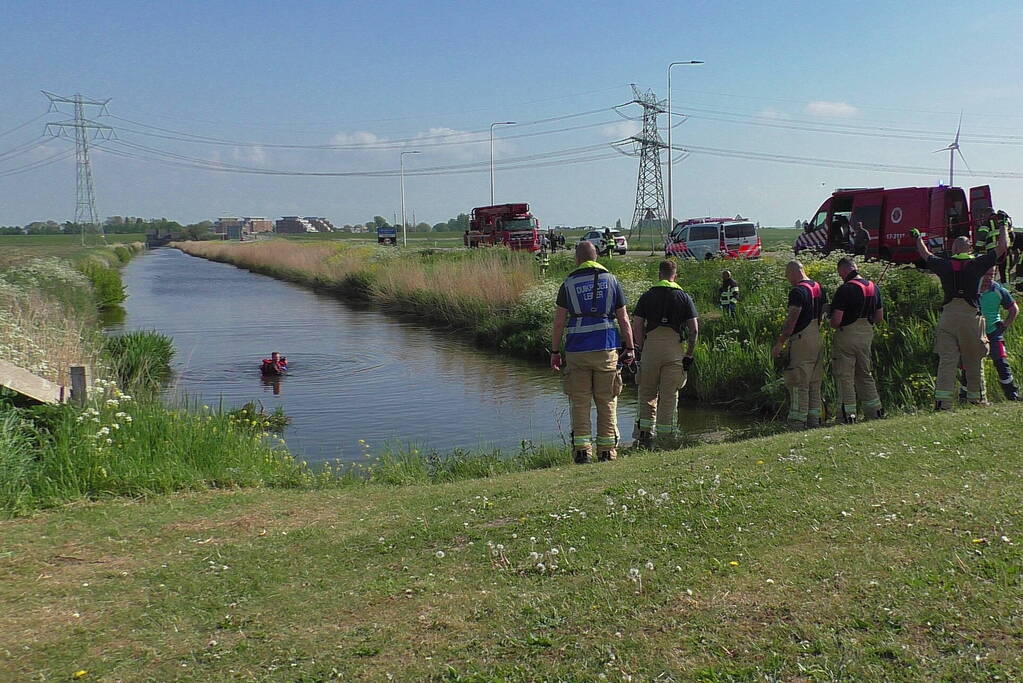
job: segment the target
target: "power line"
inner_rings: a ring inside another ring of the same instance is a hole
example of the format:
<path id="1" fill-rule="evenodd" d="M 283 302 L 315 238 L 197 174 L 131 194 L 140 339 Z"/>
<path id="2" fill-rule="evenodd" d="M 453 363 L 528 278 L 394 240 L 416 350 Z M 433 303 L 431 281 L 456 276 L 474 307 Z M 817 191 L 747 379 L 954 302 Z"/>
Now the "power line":
<path id="1" fill-rule="evenodd" d="M 46 116 L 50 112 L 46 112 L 31 119 L 12 128 L 5 131 L 0 132 L 0 137 L 3 137 L 9 134 L 25 128 Z"/>

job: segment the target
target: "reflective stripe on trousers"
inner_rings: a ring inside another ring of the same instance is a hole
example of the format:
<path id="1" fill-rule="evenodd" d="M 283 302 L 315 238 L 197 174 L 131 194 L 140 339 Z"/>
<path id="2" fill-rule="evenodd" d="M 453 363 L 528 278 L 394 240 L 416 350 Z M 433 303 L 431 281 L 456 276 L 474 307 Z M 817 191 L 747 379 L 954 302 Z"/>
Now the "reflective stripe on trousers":
<path id="1" fill-rule="evenodd" d="M 854 323 L 835 330 L 832 348 L 832 368 L 838 390 L 840 404 L 845 415 L 849 416 L 857 414 L 857 399 L 863 404 L 864 410 L 869 416 L 874 416 L 881 405 L 872 372 L 871 351 L 873 328 L 865 318 L 858 318 Z"/>
<path id="2" fill-rule="evenodd" d="M 596 445 L 603 450 L 612 449 L 618 444 L 617 415 L 617 399 L 622 389 L 622 380 L 617 367 L 617 351 L 566 352 L 565 357 L 565 367 L 561 369 L 563 389 L 570 401 L 571 426 L 576 450 L 589 450 L 592 435 L 591 410 L 595 404 L 597 415 Z"/>
<path id="3" fill-rule="evenodd" d="M 644 431 L 656 431 L 659 435 L 666 436 L 676 433 L 675 420 L 679 390 L 685 385 L 687 376 L 682 364 L 684 355 L 678 333 L 669 327 L 657 327 L 647 335 L 644 342 L 638 381 L 639 419 L 640 429 Z"/>
<path id="4" fill-rule="evenodd" d="M 819 418 L 821 413 L 821 388 L 823 364 L 819 324 L 815 319 L 799 333 L 790 338 L 788 345 L 788 362 L 784 372 L 784 382 L 790 393 L 790 406 L 788 417 L 790 421 L 805 422 L 808 417 Z"/>
<path id="5" fill-rule="evenodd" d="M 961 360 L 967 383 L 967 399 L 981 402 L 986 396 L 982 372 L 982 361 L 989 349 L 986 336 L 984 319 L 978 310 L 962 299 L 957 298 L 944 305 L 935 333 L 934 350 L 939 357 L 939 361 L 935 386 L 935 400 L 944 402 L 951 401 L 955 387 L 955 376 Z"/>

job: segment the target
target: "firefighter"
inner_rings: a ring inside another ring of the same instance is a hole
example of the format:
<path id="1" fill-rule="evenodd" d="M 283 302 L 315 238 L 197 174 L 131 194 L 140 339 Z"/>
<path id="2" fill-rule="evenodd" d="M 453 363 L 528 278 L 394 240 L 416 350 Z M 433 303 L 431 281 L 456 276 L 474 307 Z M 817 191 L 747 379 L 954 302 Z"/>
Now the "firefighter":
<path id="1" fill-rule="evenodd" d="M 998 211 L 991 214 L 989 220 L 978 227 L 976 239 L 976 250 L 978 254 L 985 254 L 995 250 L 998 236 L 1001 228 L 1005 226 L 1008 218 L 1007 214 L 1003 211 Z M 1001 282 L 1006 282 L 1006 260 L 1004 256 L 998 259 L 999 278 Z"/>
<path id="2" fill-rule="evenodd" d="M 1019 313 L 1019 307 L 1005 287 L 994 281 L 994 269 L 988 269 L 981 282 L 980 308 L 985 320 L 990 356 L 998 373 L 999 381 L 1006 398 L 1011 401 L 1019 401 L 1019 389 L 1015 384 L 1013 374 L 1008 362 L 1004 339 L 1005 330 L 1012 325 Z M 1003 307 L 1007 312 L 1006 317 L 1002 320 L 1001 311 Z"/>
<path id="3" fill-rule="evenodd" d="M 1006 224 L 1002 222 L 994 250 L 972 258 L 969 239 L 958 236 L 952 243 L 950 259 L 932 255 L 918 229 L 909 231 L 916 240 L 917 252 L 926 262 L 929 269 L 940 277 L 944 298 L 939 321 L 935 334 L 934 349 L 939 358 L 935 389 L 935 410 L 948 410 L 952 409 L 956 370 L 961 360 L 967 379 L 967 399 L 974 404 L 985 404 L 985 393 L 981 363 L 988 350 L 985 326 L 979 305 L 980 285 L 983 276 L 1007 251 L 1007 239 Z"/>
<path id="4" fill-rule="evenodd" d="M 882 295 L 876 284 L 860 276 L 853 259 L 844 256 L 837 262 L 837 271 L 844 283 L 836 290 L 831 306 L 830 325 L 835 331 L 832 348 L 831 363 L 838 390 L 842 420 L 848 424 L 857 420 L 857 398 L 862 405 L 865 417 L 872 419 L 882 417 L 882 407 L 871 369 L 871 349 L 873 334 L 873 326 L 883 319 Z"/>
<path id="5" fill-rule="evenodd" d="M 676 283 L 677 263 L 666 259 L 659 264 L 659 281 L 639 298 L 634 313 L 634 330 L 637 352 L 643 350 L 638 379 L 639 409 L 635 435 L 640 446 L 649 447 L 655 434 L 659 437 L 671 437 L 676 434 L 675 419 L 679 390 L 685 385 L 699 331 L 697 313 L 693 299 Z M 686 340 L 686 350 L 682 350 L 683 335 Z"/>
<path id="6" fill-rule="evenodd" d="M 537 251 L 534 257 L 540 269 L 541 276 L 545 276 L 550 263 L 550 258 L 545 245 L 543 245 L 539 251 Z"/>
<path id="7" fill-rule="evenodd" d="M 563 388 L 570 401 L 573 459 L 579 464 L 591 461 L 593 440 L 590 418 L 591 407 L 595 402 L 597 414 L 596 446 L 599 461 L 614 460 L 619 437 L 617 426 L 617 398 L 622 388 L 622 379 L 618 367 L 619 356 L 616 351 L 620 340 L 623 346 L 621 362 L 629 366 L 635 359 L 632 331 L 626 307 L 625 293 L 617 279 L 596 261 L 596 249 L 592 243 L 584 241 L 578 244 L 575 251 L 576 269 L 571 272 L 559 289 L 552 332 L 551 368 L 562 373 Z M 559 348 L 565 331 L 564 355 Z"/>
<path id="8" fill-rule="evenodd" d="M 736 313 L 736 307 L 739 297 L 739 288 L 738 284 L 733 278 L 729 270 L 722 271 L 722 281 L 719 290 L 719 305 L 725 313 L 733 315 Z"/>
<path id="9" fill-rule="evenodd" d="M 615 240 L 609 228 L 605 228 L 602 238 L 602 250 L 604 255 L 609 258 L 613 258 L 613 254 L 615 247 Z"/>
<path id="10" fill-rule="evenodd" d="M 790 393 L 790 407 L 787 419 L 793 428 L 814 427 L 820 426 L 821 412 L 821 388 L 823 365 L 820 326 L 820 322 L 826 302 L 826 295 L 820 284 L 808 278 L 800 261 L 792 260 L 787 264 L 785 276 L 792 286 L 788 298 L 787 316 L 777 341 L 771 352 L 773 357 L 779 358 L 787 342 L 788 356 L 784 373 L 785 384 Z"/>

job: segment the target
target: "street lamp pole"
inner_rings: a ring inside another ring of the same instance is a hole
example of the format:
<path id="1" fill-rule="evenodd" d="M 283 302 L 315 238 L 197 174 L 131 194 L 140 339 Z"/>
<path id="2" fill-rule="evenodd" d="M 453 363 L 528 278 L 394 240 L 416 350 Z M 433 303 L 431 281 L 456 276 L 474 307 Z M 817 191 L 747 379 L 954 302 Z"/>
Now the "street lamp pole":
<path id="1" fill-rule="evenodd" d="M 400 183 L 401 205 L 402 231 L 403 246 L 407 246 L 407 241 L 405 203 L 404 178 L 404 156 L 408 154 L 420 154 L 421 152 L 417 150 L 411 151 L 402 151 L 400 154 Z"/>
<path id="2" fill-rule="evenodd" d="M 494 127 L 501 125 L 514 125 L 517 123 L 513 121 L 506 121 L 504 122 L 495 122 L 490 125 L 490 196 L 490 204 L 494 205 L 495 201 L 494 180 Z"/>
<path id="3" fill-rule="evenodd" d="M 673 222 L 672 179 L 672 127 L 671 86 L 671 68 L 678 65 L 698 65 L 704 62 L 697 60 L 690 60 L 688 61 L 676 61 L 669 64 L 667 68 L 667 155 L 667 215 L 668 229 L 669 235 L 674 228 Z"/>

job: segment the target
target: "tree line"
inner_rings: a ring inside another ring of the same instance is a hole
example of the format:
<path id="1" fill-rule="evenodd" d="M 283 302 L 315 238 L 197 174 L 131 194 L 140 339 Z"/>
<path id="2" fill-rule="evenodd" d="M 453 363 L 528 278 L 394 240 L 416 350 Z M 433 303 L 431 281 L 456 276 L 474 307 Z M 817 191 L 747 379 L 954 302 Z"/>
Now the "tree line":
<path id="1" fill-rule="evenodd" d="M 407 228 L 408 232 L 463 232 L 469 229 L 469 214 L 461 213 L 455 217 L 443 222 L 439 222 L 432 225 L 425 222 L 409 223 Z M 350 232 L 359 230 L 363 228 L 371 233 L 382 227 L 395 227 L 400 229 L 400 223 L 392 224 L 385 217 L 377 215 L 365 223 L 343 224 L 342 230 Z"/>

